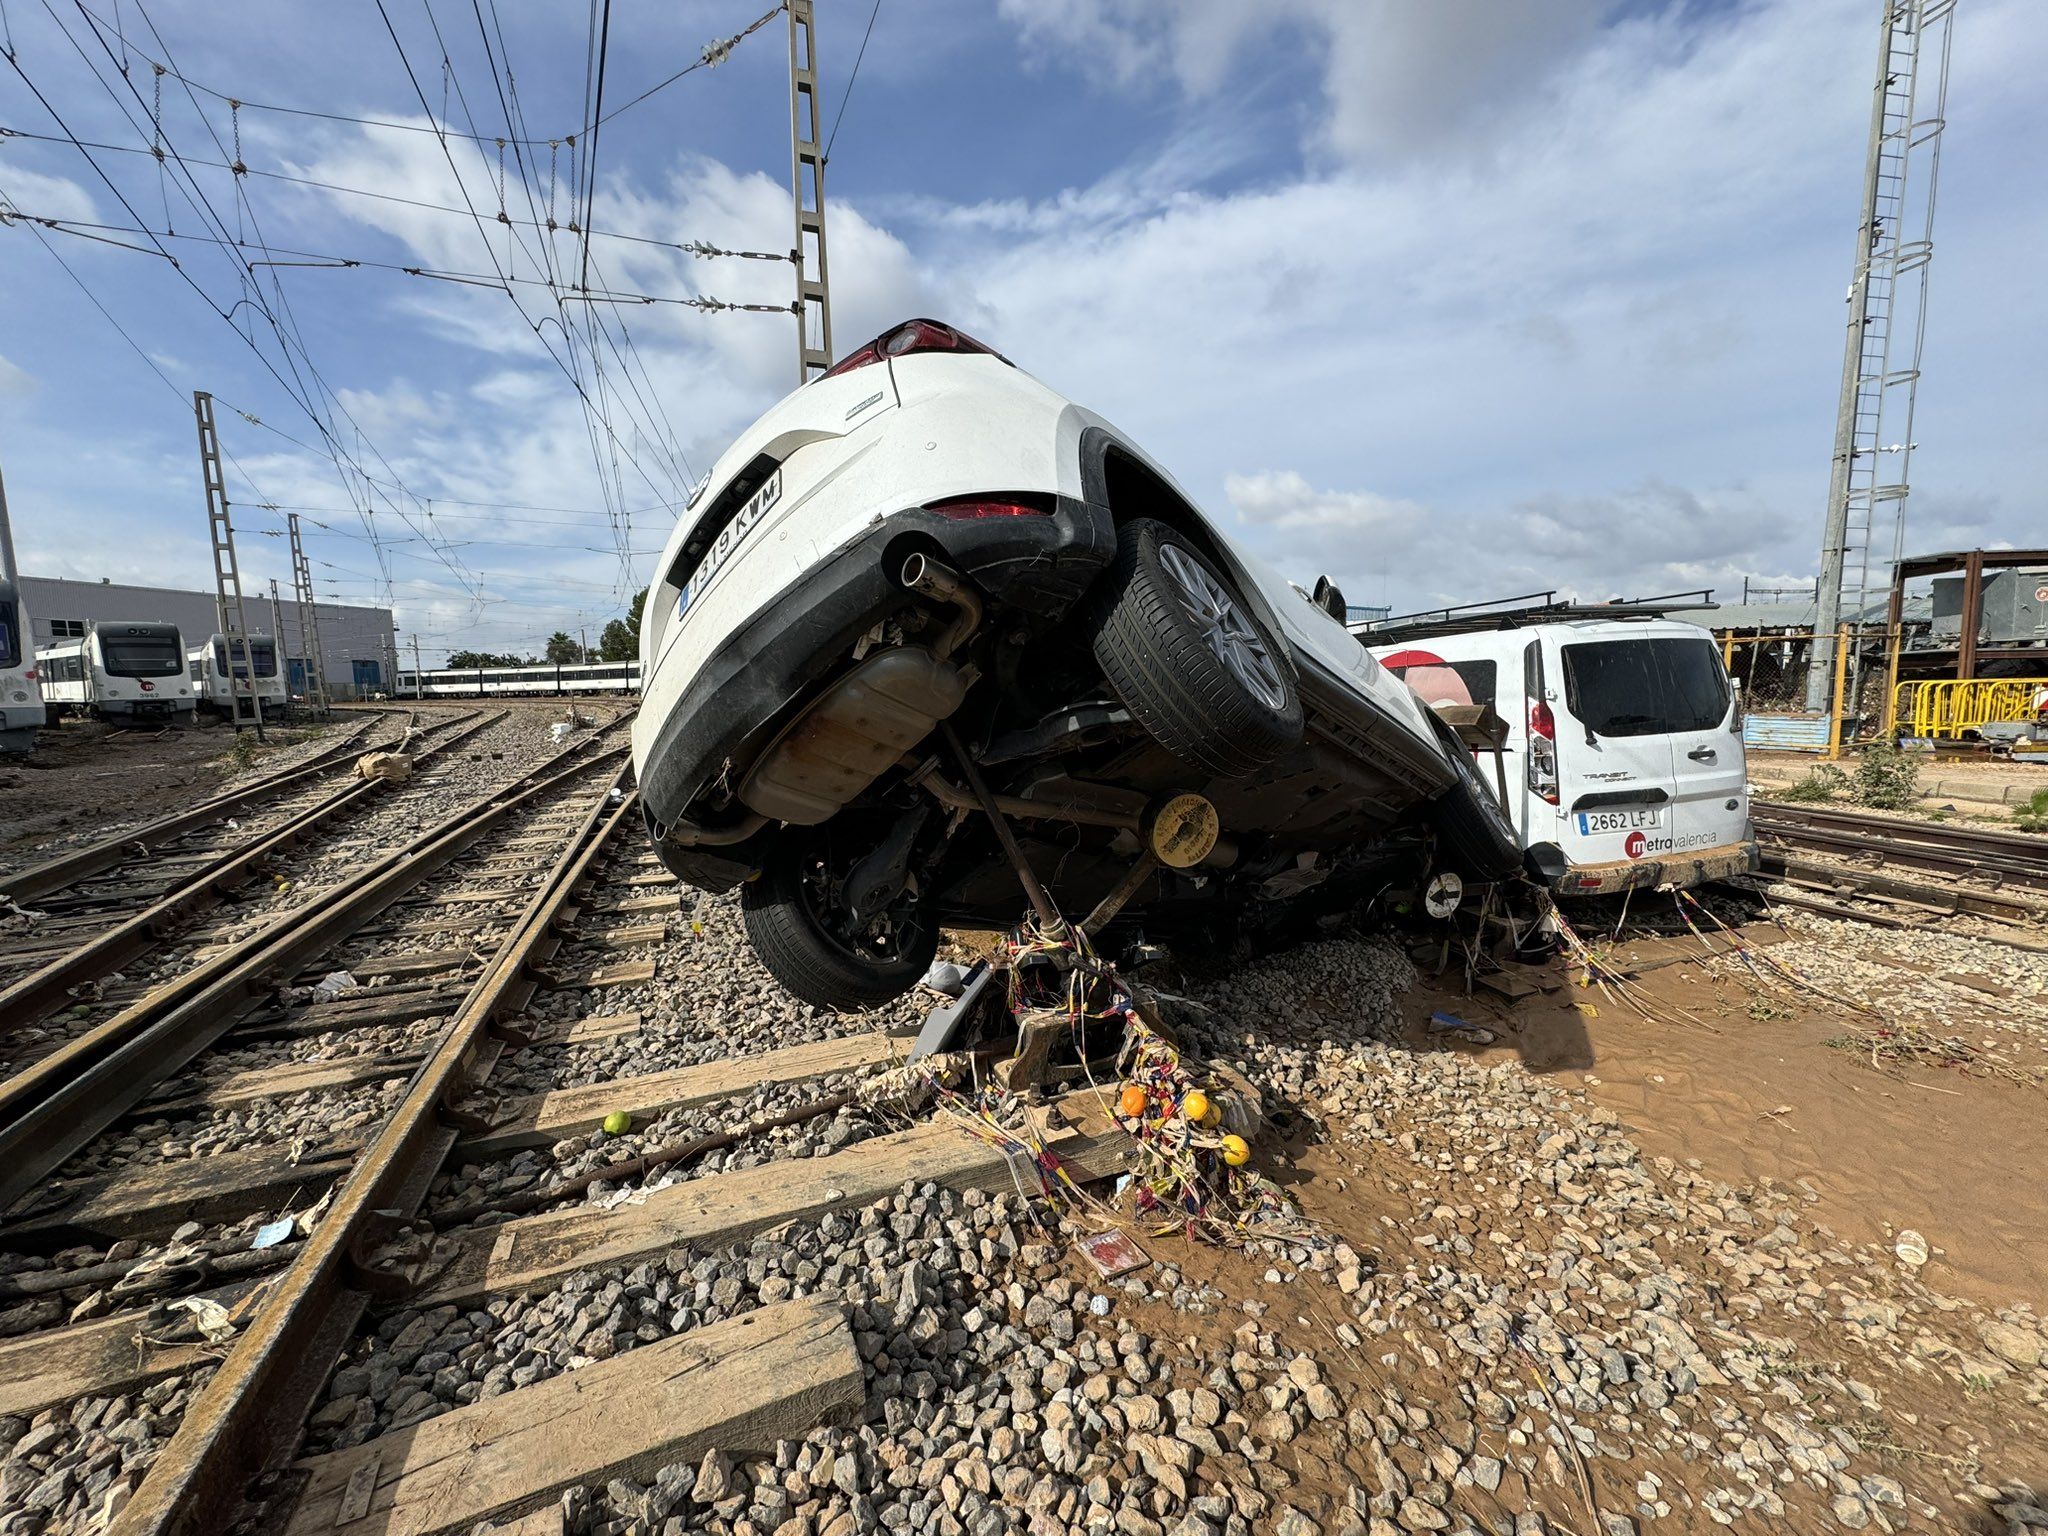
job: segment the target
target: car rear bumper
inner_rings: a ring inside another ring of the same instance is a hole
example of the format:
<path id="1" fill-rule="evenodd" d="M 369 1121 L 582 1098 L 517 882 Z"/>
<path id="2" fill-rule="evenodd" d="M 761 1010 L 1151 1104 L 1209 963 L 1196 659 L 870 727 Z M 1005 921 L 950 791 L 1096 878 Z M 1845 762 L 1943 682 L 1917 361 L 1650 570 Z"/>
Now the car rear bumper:
<path id="1" fill-rule="evenodd" d="M 802 698 L 848 663 L 855 642 L 878 623 L 918 603 L 898 580 L 903 559 L 913 551 L 933 552 L 967 577 L 989 598 L 1043 619 L 1057 619 L 1068 611 L 1115 554 L 1115 530 L 1106 507 L 1062 497 L 1051 514 L 954 521 L 920 509 L 893 514 L 809 570 L 789 588 L 765 602 L 697 666 L 638 758 L 638 777 L 649 820 L 688 842 L 692 803 L 731 766 L 733 782 Z"/>
<path id="2" fill-rule="evenodd" d="M 1687 888 L 1736 874 L 1754 873 L 1759 867 L 1758 846 L 1754 839 L 1655 859 L 1626 859 L 1612 862 L 1566 865 L 1560 874 L 1545 870 L 1551 888 L 1556 894 L 1569 896 L 1603 894 L 1638 888 L 1667 886 Z"/>

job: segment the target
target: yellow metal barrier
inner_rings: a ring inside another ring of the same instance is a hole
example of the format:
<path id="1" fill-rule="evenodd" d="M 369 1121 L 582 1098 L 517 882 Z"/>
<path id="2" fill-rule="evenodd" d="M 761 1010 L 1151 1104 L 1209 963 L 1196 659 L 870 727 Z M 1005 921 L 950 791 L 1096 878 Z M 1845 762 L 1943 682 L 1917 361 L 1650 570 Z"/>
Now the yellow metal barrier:
<path id="1" fill-rule="evenodd" d="M 1902 733 L 1917 738 L 1954 739 L 1985 724 L 2031 720 L 2034 714 L 2033 700 L 2038 691 L 2048 686 L 2048 677 L 1904 682 L 1895 686 L 1893 697 L 1893 715 Z"/>

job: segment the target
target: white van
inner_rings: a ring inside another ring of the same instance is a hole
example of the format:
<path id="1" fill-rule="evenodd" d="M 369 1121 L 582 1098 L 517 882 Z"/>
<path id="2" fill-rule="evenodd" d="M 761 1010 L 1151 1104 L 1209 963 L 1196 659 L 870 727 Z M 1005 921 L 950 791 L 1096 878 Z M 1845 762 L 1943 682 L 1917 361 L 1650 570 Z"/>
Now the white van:
<path id="1" fill-rule="evenodd" d="M 1485 704 L 1508 726 L 1504 757 L 1508 812 L 1535 871 L 1559 894 L 1591 894 L 1644 886 L 1688 886 L 1758 867 L 1750 820 L 1739 700 L 1711 635 L 1699 626 L 1660 616 L 1587 617 L 1520 623 L 1496 617 L 1484 628 L 1358 626 L 1370 652 L 1431 705 Z M 1478 762 L 1489 785 L 1498 783 L 1490 755 Z"/>

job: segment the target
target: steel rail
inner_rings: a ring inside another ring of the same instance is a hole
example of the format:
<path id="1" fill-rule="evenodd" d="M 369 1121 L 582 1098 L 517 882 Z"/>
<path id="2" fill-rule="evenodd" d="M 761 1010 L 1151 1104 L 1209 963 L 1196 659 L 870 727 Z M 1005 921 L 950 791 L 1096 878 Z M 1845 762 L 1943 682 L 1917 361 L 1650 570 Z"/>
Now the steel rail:
<path id="1" fill-rule="evenodd" d="M 227 1032 L 249 1005 L 409 889 L 459 855 L 517 807 L 598 763 L 627 753 L 628 744 L 605 749 L 592 759 L 543 779 L 537 776 L 594 745 L 594 737 L 565 748 L 512 781 L 464 807 L 343 885 L 322 893 L 254 937 L 181 975 L 94 1029 L 72 1040 L 0 1085 L 0 1211 L 38 1189 L 62 1162 L 120 1119 L 158 1084 Z"/>
<path id="2" fill-rule="evenodd" d="M 380 1260 L 373 1249 L 412 1218 L 459 1135 L 450 1110 L 489 1073 L 503 1047 L 499 1022 L 523 1007 L 535 987 L 530 968 L 548 959 L 560 941 L 556 926 L 612 837 L 635 817 L 637 796 L 629 794 L 607 814 L 609 794 L 601 795 L 419 1069 L 372 1144 L 360 1155 L 290 1267 L 270 1282 L 264 1301 L 205 1386 L 113 1525 L 108 1536 L 202 1536 L 226 1527 L 259 1472 L 282 1466 L 295 1449 L 304 1420 L 374 1294 L 401 1295 L 415 1277 Z"/>
<path id="3" fill-rule="evenodd" d="M 0 1034 L 35 1022 L 69 1001 L 72 989 L 105 976 L 154 946 L 170 924 L 214 901 L 222 892 L 245 883 L 263 863 L 298 843 L 329 821 L 384 793 L 394 781 L 374 778 L 352 781 L 251 843 L 228 850 L 186 875 L 171 891 L 134 915 L 101 931 L 42 967 L 0 988 Z M 413 759 L 417 767 L 487 728 L 491 720 L 482 720 L 423 748 Z"/>
<path id="4" fill-rule="evenodd" d="M 138 852 L 168 842 L 238 808 L 270 798 L 299 782 L 329 771 L 357 748 L 357 739 L 374 721 L 353 727 L 345 738 L 308 761 L 148 823 L 143 826 L 59 856 L 0 879 L 0 899 L 24 903 L 117 866 Z"/>
<path id="5" fill-rule="evenodd" d="M 1825 827 L 1840 831 L 1863 833 L 1895 840 L 1911 841 L 1944 848 L 2018 857 L 2048 870 L 2048 838 L 2031 834 L 1948 823 L 1906 821 L 1836 808 L 1757 802 L 1752 807 L 1754 819 L 1790 827 Z"/>
<path id="6" fill-rule="evenodd" d="M 1759 817 L 1754 822 L 1761 841 L 1826 851 L 1843 856 L 1874 856 L 1886 862 L 1953 876 L 1990 875 L 2002 883 L 2028 890 L 2048 891 L 2048 850 L 2016 852 L 1986 849 L 1919 836 L 1900 836 L 1821 823 L 1788 822 Z"/>
<path id="7" fill-rule="evenodd" d="M 1955 882 L 1912 881 L 1865 867 L 1830 865 L 1774 852 L 1763 857 L 1763 873 L 1834 889 L 1839 887 L 1897 899 L 1939 911 L 1974 916 L 2021 926 L 2038 925 L 2048 918 L 2048 903 L 2016 893 L 1996 894 Z"/>

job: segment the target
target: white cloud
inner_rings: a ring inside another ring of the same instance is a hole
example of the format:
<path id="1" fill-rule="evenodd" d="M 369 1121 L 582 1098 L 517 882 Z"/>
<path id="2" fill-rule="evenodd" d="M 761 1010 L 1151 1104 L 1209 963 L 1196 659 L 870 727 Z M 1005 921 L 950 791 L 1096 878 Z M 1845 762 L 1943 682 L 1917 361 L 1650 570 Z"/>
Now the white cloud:
<path id="1" fill-rule="evenodd" d="M 67 178 L 42 174 L 11 162 L 0 168 L 0 206 L 9 206 L 28 217 L 84 222 L 99 222 L 99 215 L 92 197 L 82 185 Z"/>
<path id="2" fill-rule="evenodd" d="M 24 398 L 35 391 L 38 383 L 33 376 L 0 353 L 0 397 Z"/>

